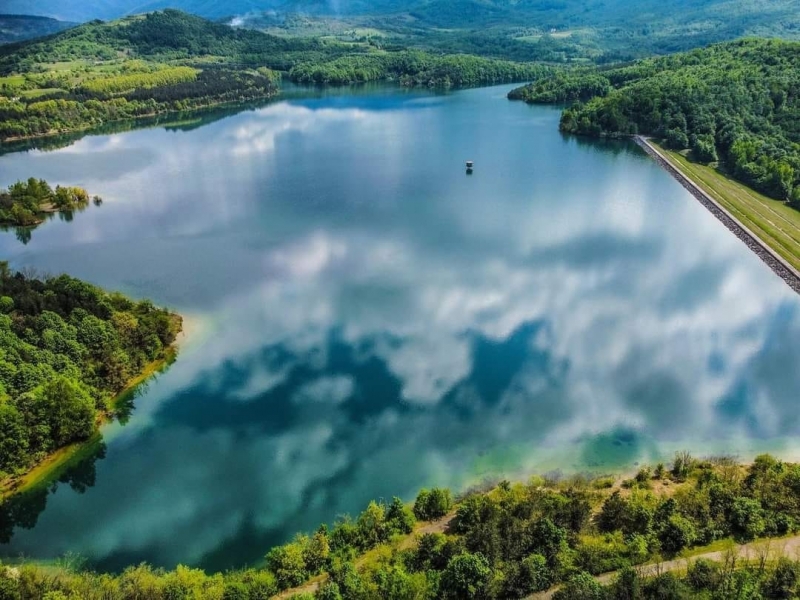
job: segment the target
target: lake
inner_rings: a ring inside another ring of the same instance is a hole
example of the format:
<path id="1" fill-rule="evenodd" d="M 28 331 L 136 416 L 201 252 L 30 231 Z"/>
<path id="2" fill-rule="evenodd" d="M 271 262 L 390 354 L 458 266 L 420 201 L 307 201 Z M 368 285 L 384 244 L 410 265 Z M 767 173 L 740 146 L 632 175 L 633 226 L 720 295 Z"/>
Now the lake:
<path id="1" fill-rule="evenodd" d="M 746 460 L 765 449 L 790 458 L 798 455 L 800 372 L 800 300 L 783 282 L 636 145 L 567 138 L 558 133 L 559 110 L 508 102 L 504 86 L 442 94 L 381 88 L 297 98 L 183 126 L 87 136 L 58 150 L 16 152 L 0 156 L 0 185 L 32 176 L 85 188 L 105 200 L 68 220 L 51 218 L 23 244 L 11 230 L 0 234 L 0 255 L 15 267 L 62 272 L 173 308 L 185 315 L 187 334 L 176 362 L 141 392 L 129 417 L 103 428 L 103 442 L 50 489 L 18 503 L 6 527 L 14 533 L 0 554 L 45 559 L 76 552 L 103 570 L 143 561 L 169 567 L 181 562 L 214 570 L 259 563 L 268 548 L 345 513 L 356 513 L 372 498 L 411 500 L 422 486 L 443 485 L 461 489 L 484 480 L 560 470 L 605 472 L 670 457 L 675 450 L 737 455 Z M 465 174 L 466 159 L 475 160 L 474 174 Z"/>

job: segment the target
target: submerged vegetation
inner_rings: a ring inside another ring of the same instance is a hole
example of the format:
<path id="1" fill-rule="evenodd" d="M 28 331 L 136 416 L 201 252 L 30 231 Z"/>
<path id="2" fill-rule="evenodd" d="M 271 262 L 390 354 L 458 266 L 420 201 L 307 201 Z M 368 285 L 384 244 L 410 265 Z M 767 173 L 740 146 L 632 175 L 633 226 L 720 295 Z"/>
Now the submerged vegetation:
<path id="1" fill-rule="evenodd" d="M 790 557 L 764 556 L 756 565 L 730 555 L 720 564 L 700 558 L 684 573 L 674 574 L 667 568 L 636 572 L 631 567 L 680 555 L 687 550 L 728 538 L 740 542 L 795 533 L 800 527 L 800 467 L 763 454 L 747 467 L 728 457 L 697 460 L 687 453 L 678 453 L 671 466 L 642 467 L 634 478 L 608 485 L 608 479 L 534 477 L 527 485 L 502 482 L 496 488 L 468 493 L 454 506 L 447 489 L 422 490 L 411 509 L 396 498 L 390 503 L 373 502 L 355 519 L 341 518 L 331 529 L 324 525 L 311 535 L 302 534 L 265 554 L 265 567 L 208 575 L 201 570 L 181 566 L 171 572 L 140 565 L 112 575 L 64 569 L 55 572 L 30 566 L 0 568 L 0 592 L 9 598 L 154 599 L 182 598 L 237 599 L 268 598 L 284 590 L 292 590 L 283 597 L 352 600 L 468 599 L 518 598 L 559 585 L 556 599 L 791 598 L 800 591 L 800 564 Z M 618 576 L 604 588 L 593 576 L 617 570 Z M 433 521 L 422 526 L 416 520 Z"/>
<path id="2" fill-rule="evenodd" d="M 561 129 L 565 132 L 598 136 L 645 134 L 663 139 L 667 147 L 674 150 L 687 150 L 692 159 L 704 164 L 717 163 L 725 173 L 769 196 L 800 207 L 800 72 L 800 43 L 754 39 L 727 43 L 668 57 L 643 60 L 627 66 L 606 70 L 578 70 L 535 82 L 508 95 L 531 103 L 550 102 L 575 102 L 562 114 Z"/>
<path id="3" fill-rule="evenodd" d="M 11 271 L 6 263 L 0 263 L 0 433 L 0 480 L 25 472 L 52 452 L 70 443 L 88 438 L 96 429 L 99 416 L 111 410 L 111 400 L 152 362 L 160 358 L 175 340 L 181 326 L 181 318 L 146 301 L 135 302 L 117 293 L 109 294 L 94 286 L 68 276 L 44 277 Z"/>

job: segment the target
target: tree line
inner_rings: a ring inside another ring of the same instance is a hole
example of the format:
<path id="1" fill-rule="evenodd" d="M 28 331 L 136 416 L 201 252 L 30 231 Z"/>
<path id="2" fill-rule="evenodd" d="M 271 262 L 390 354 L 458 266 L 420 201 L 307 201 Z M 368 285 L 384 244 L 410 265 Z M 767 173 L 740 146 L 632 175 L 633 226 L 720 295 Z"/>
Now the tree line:
<path id="1" fill-rule="evenodd" d="M 642 60 L 627 66 L 609 69 L 582 69 L 559 73 L 512 92 L 509 97 L 530 102 L 568 102 L 573 104 L 563 112 L 560 127 L 565 132 L 596 136 L 650 135 L 663 139 L 669 148 L 680 151 L 687 150 L 693 159 L 703 163 L 718 163 L 725 172 L 768 196 L 800 206 L 800 42 L 749 39 L 716 45 L 672 56 Z"/>
<path id="2" fill-rule="evenodd" d="M 535 477 L 525 484 L 505 481 L 489 490 L 468 492 L 455 503 L 448 489 L 422 490 L 411 507 L 395 497 L 390 503 L 373 500 L 357 518 L 342 517 L 331 527 L 322 525 L 314 533 L 297 535 L 294 540 L 267 553 L 264 566 L 210 575 L 184 565 L 169 571 L 138 565 L 116 575 L 71 571 L 54 576 L 33 566 L 0 571 L 0 598 L 167 600 L 177 598 L 244 600 L 267 598 L 323 574 L 316 592 L 295 594 L 294 600 L 472 600 L 515 599 L 559 585 L 557 600 L 678 600 L 698 597 L 709 600 L 794 598 L 800 590 L 800 565 L 789 557 L 754 564 L 729 560 L 721 564 L 698 560 L 684 575 L 665 573 L 649 577 L 638 574 L 632 567 L 726 538 L 742 541 L 796 532 L 800 526 L 800 466 L 762 455 L 746 466 L 727 456 L 698 461 L 687 453 L 678 453 L 670 465 L 645 466 L 619 486 L 615 478 Z M 404 542 L 421 521 L 443 519 L 444 531 L 416 535 L 411 544 Z M 593 576 L 610 571 L 619 571 L 611 585 L 601 586 Z"/>
<path id="3" fill-rule="evenodd" d="M 58 90 L 45 97 L 11 98 L 0 96 L 0 139 L 32 137 L 95 127 L 109 122 L 190 109 L 229 102 L 241 102 L 274 96 L 278 90 L 278 75 L 267 69 L 245 69 L 207 68 L 196 74 L 156 87 L 138 87 L 118 94 L 108 91 L 120 87 L 115 82 L 107 86 L 101 81 L 95 80 L 86 86 L 68 90 Z"/>
<path id="4" fill-rule="evenodd" d="M 297 64 L 288 74 L 293 81 L 301 83 L 341 85 L 381 80 L 397 82 L 404 86 L 459 87 L 520 81 L 538 78 L 549 72 L 549 68 L 541 65 L 517 63 L 465 55 L 451 55 L 439 56 L 420 51 L 406 50 L 397 52 L 339 57 L 329 61 Z"/>
<path id="5" fill-rule="evenodd" d="M 0 262 L 0 480 L 24 472 L 50 453 L 69 443 L 87 438 L 95 431 L 99 414 L 109 411 L 111 400 L 151 362 L 163 357 L 180 330 L 180 318 L 148 301 L 133 301 L 118 293 L 108 293 L 92 285 L 65 275 L 46 277 L 12 271 L 6 262 Z"/>

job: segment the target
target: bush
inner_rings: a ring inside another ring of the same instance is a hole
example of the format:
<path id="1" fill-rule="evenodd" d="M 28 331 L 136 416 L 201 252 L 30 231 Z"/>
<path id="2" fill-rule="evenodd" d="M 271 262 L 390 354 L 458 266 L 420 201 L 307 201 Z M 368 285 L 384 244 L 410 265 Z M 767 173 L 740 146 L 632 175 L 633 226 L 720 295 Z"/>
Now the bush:
<path id="1" fill-rule="evenodd" d="M 443 517 L 452 509 L 453 503 L 449 489 L 434 488 L 429 491 L 425 489 L 421 490 L 417 497 L 412 511 L 418 520 L 429 521 Z"/>
<path id="2" fill-rule="evenodd" d="M 638 600 L 643 597 L 642 592 L 642 582 L 637 572 L 632 567 L 625 567 L 620 571 L 611 587 L 611 593 L 610 595 L 613 600 Z"/>
<path id="3" fill-rule="evenodd" d="M 639 484 L 649 484 L 649 482 L 652 477 L 652 473 L 649 467 L 644 466 L 637 473 L 634 479 Z"/>
<path id="4" fill-rule="evenodd" d="M 17 582 L 4 574 L 0 574 L 0 600 L 20 600 L 21 596 Z"/>
<path id="5" fill-rule="evenodd" d="M 267 553 L 266 560 L 267 567 L 275 576 L 279 589 L 287 589 L 298 585 L 307 579 L 308 575 L 305 562 L 303 555 L 303 549 L 298 543 L 293 543 L 277 547 Z"/>
<path id="6" fill-rule="evenodd" d="M 446 600 L 466 600 L 483 598 L 487 596 L 489 584 L 492 577 L 492 571 L 486 558 L 480 554 L 463 553 L 452 558 L 442 574 L 440 588 L 442 593 L 441 597 Z"/>
<path id="7" fill-rule="evenodd" d="M 667 572 L 656 576 L 646 581 L 643 587 L 643 597 L 668 600 L 689 600 L 693 597 L 691 592 L 683 582 L 672 572 Z M 751 600 L 755 600 L 751 595 Z"/>
<path id="8" fill-rule="evenodd" d="M 696 537 L 695 529 L 692 523 L 683 516 L 675 514 L 671 516 L 661 530 L 659 537 L 662 550 L 668 555 L 674 555 L 693 543 Z"/>
<path id="9" fill-rule="evenodd" d="M 682 452 L 676 452 L 674 458 L 671 473 L 676 480 L 683 481 L 688 478 L 694 465 L 694 460 L 689 452 L 684 451 Z"/>
<path id="10" fill-rule="evenodd" d="M 525 558 L 519 563 L 512 563 L 509 567 L 509 571 L 502 585 L 503 597 L 512 598 L 521 598 L 533 593 L 548 589 L 554 581 L 554 575 L 548 566 L 544 555 L 534 554 Z"/>
<path id="11" fill-rule="evenodd" d="M 604 600 L 605 596 L 605 592 L 602 586 L 595 580 L 593 576 L 587 573 L 580 573 L 570 578 L 564 586 L 553 595 L 553 600 Z"/>
<path id="12" fill-rule="evenodd" d="M 689 145 L 689 141 L 685 132 L 677 129 L 672 129 L 667 132 L 665 139 L 666 146 L 671 149 L 680 150 L 687 148 Z"/>
<path id="13" fill-rule="evenodd" d="M 798 591 L 798 584 L 800 581 L 800 565 L 796 562 L 781 556 L 774 569 L 768 578 L 764 583 L 763 590 L 766 597 L 772 599 L 784 599 L 795 598 Z"/>
<path id="14" fill-rule="evenodd" d="M 697 590 L 713 590 L 718 586 L 720 579 L 720 569 L 718 564 L 706 559 L 698 559 L 688 566 L 687 573 L 687 583 L 693 588 Z"/>
<path id="15" fill-rule="evenodd" d="M 333 582 L 327 582 L 319 588 L 319 589 L 314 595 L 314 600 L 342 600 L 342 596 L 338 585 Z"/>
<path id="16" fill-rule="evenodd" d="M 759 502 L 755 499 L 744 497 L 739 497 L 734 500 L 731 510 L 731 522 L 734 534 L 739 540 L 748 541 L 754 539 L 763 534 L 765 527 L 764 513 Z"/>
<path id="17" fill-rule="evenodd" d="M 386 512 L 386 522 L 391 532 L 395 534 L 406 534 L 411 533 L 416 522 L 413 511 L 406 507 L 402 501 L 398 498 L 394 497 Z"/>

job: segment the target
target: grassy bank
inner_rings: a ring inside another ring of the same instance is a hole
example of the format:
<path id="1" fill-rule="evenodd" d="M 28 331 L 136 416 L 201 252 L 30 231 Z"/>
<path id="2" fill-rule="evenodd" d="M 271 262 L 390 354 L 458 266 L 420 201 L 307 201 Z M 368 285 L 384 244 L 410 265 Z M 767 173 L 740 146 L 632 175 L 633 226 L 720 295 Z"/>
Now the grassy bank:
<path id="1" fill-rule="evenodd" d="M 796 269 L 800 271 L 800 212 L 781 201 L 770 198 L 730 178 L 713 166 L 704 165 L 690 161 L 685 152 L 675 152 L 651 142 L 679 170 L 728 211 L 772 249 Z"/>

